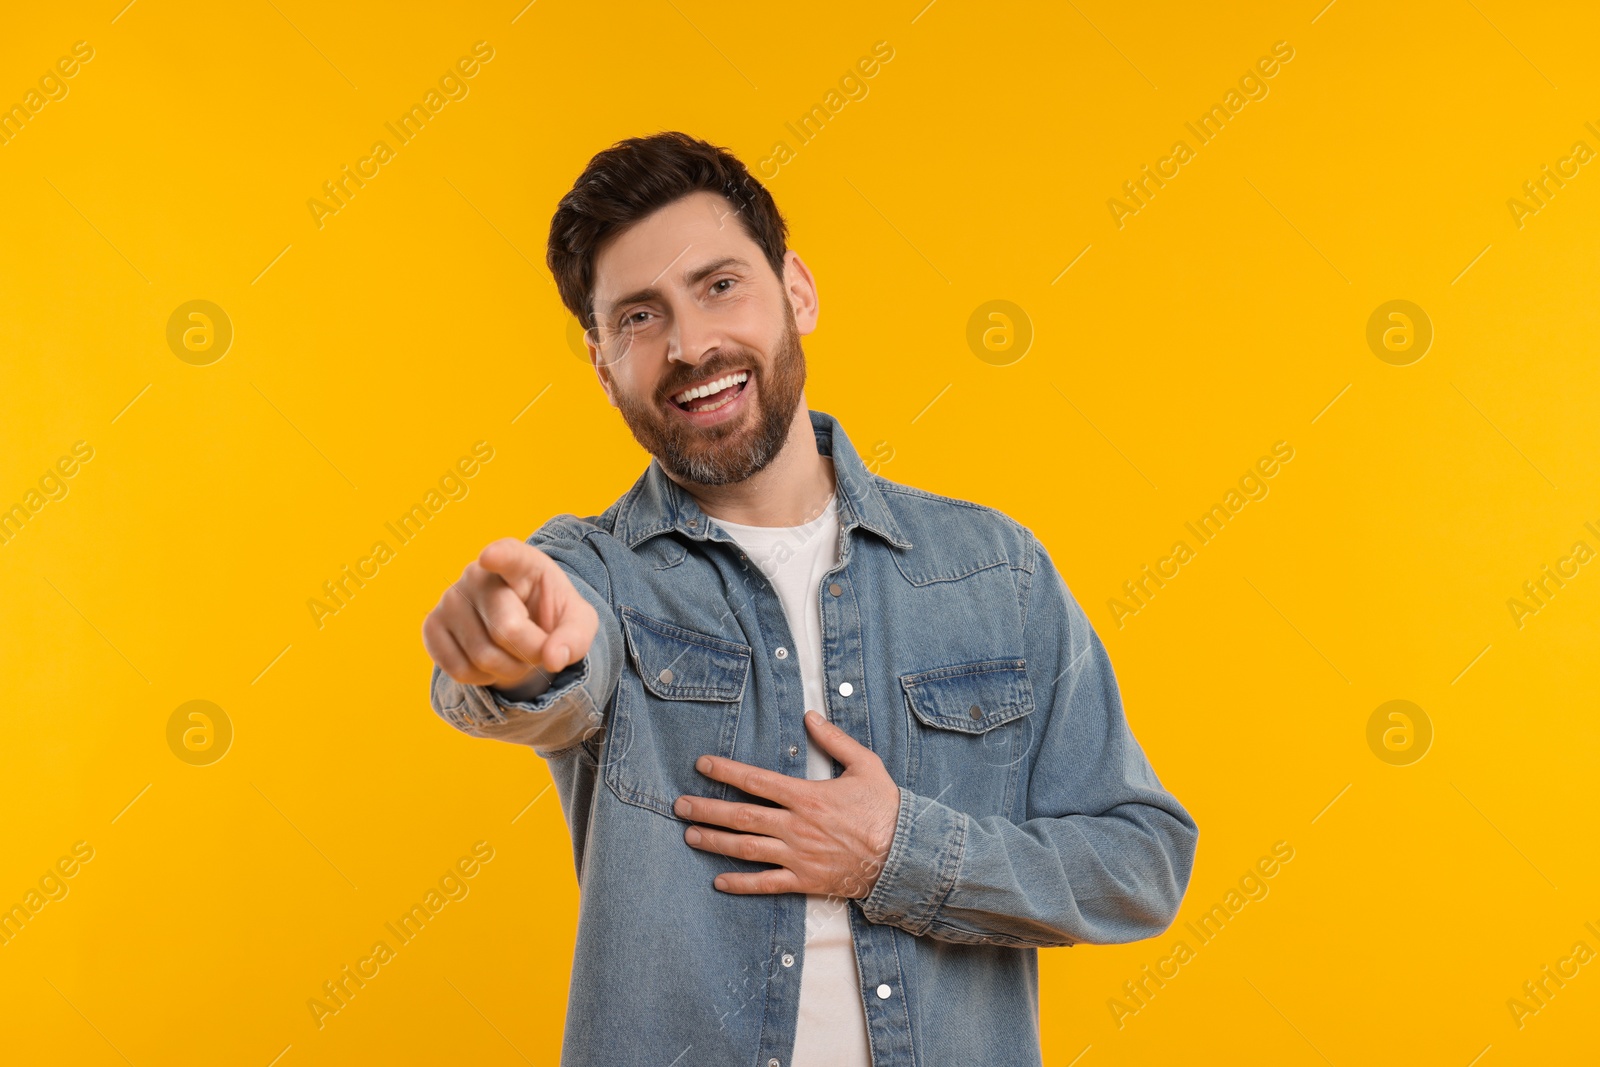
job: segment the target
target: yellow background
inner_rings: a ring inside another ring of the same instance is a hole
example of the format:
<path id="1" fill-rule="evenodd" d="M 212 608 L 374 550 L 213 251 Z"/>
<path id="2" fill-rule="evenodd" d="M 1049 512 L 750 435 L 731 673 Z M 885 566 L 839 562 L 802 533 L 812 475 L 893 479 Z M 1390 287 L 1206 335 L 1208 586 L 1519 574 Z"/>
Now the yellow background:
<path id="1" fill-rule="evenodd" d="M 1600 124 L 1592 12 L 1504 3 L 1210 5 L 825 3 L 764 9 L 679 0 L 602 7 L 558 1 L 369 6 L 114 0 L 9 13 L 0 46 L 0 102 L 18 101 L 80 39 L 95 55 L 0 153 L 1 506 L 10 507 L 80 439 L 95 455 L 0 553 L 6 687 L 0 904 L 18 901 L 80 839 L 96 854 L 0 953 L 7 1061 L 100 1064 L 555 1063 L 577 910 L 569 837 L 544 764 L 528 750 L 461 736 L 429 710 L 420 623 L 445 586 L 489 539 L 526 535 L 555 513 L 596 514 L 630 486 L 646 460 L 572 348 L 543 254 L 553 206 L 593 153 L 625 136 L 682 128 L 759 164 L 782 139 L 795 153 L 769 183 L 821 288 L 822 325 L 806 342 L 811 406 L 836 414 L 861 451 L 888 442 L 887 478 L 999 507 L 1039 533 L 1111 652 L 1135 735 L 1202 829 L 1190 892 L 1174 929 L 1150 942 L 1041 952 L 1046 1063 L 1552 1064 L 1592 1059 L 1600 967 L 1592 961 L 1519 1029 L 1506 1003 L 1600 926 L 1593 792 L 1600 568 L 1591 562 L 1519 629 L 1506 603 L 1600 524 L 1595 313 L 1600 177 L 1593 162 L 1519 228 L 1506 202 Z M 320 629 L 305 605 L 481 439 L 496 450 L 469 488 Z M 306 1005 L 480 840 L 496 850 L 470 887 L 320 1030 Z M 1107 604 L 1280 439 L 1296 454 L 1226 529 L 1120 629 Z M 317 226 L 306 204 L 481 39 L 495 57 L 342 211 Z M 1269 886 L 1120 1029 L 1107 1005 L 1280 840 L 1296 851 Z M 1295 57 L 1120 230 L 1108 204 L 1279 42 Z M 1367 317 L 1391 298 L 1425 308 L 1437 337 L 1419 363 L 1392 367 L 1366 346 Z M 1022 307 L 1036 332 L 1030 351 L 1007 367 L 979 360 L 965 340 L 973 309 L 998 298 Z M 223 307 L 236 335 L 220 362 L 191 367 L 166 345 L 168 316 L 194 298 Z M 1392 767 L 1367 747 L 1367 719 L 1394 698 L 1422 707 L 1436 735 L 1420 762 Z M 221 706 L 236 734 L 219 763 L 188 766 L 167 746 L 168 718 L 195 698 Z M 787 130 L 881 40 L 895 55 L 808 145 Z"/>

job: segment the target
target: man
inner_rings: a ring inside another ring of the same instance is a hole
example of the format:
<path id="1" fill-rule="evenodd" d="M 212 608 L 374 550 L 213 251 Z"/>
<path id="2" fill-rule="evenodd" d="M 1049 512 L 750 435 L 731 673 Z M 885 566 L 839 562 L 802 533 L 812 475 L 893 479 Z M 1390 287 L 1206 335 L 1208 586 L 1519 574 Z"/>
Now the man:
<path id="1" fill-rule="evenodd" d="M 896 484 L 869 473 L 836 419 L 806 406 L 801 338 L 817 327 L 818 290 L 768 192 L 728 153 L 678 132 L 623 141 L 594 157 L 555 212 L 546 256 L 566 307 L 587 324 L 586 349 L 605 394 L 653 460 L 631 490 L 598 517 L 556 516 L 526 541 L 495 540 L 445 593 L 423 626 L 436 713 L 467 734 L 527 745 L 548 762 L 572 837 L 581 902 L 562 1056 L 565 1067 L 969 1067 L 1040 1064 L 1036 948 L 1151 938 L 1172 923 L 1192 872 L 1197 825 L 1157 779 L 1127 725 L 1107 653 L 1034 534 L 997 510 Z"/>

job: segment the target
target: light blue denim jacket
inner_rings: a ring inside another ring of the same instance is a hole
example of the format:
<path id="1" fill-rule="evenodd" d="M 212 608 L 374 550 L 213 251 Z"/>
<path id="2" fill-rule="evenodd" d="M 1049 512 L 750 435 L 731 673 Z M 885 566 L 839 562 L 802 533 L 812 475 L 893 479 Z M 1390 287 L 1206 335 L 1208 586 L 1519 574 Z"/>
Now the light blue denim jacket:
<path id="1" fill-rule="evenodd" d="M 1129 728 L 1106 651 L 1037 538 L 1000 511 L 894 483 L 868 472 L 835 418 L 811 411 L 819 452 L 833 457 L 841 558 L 818 587 L 827 709 L 830 719 L 880 756 L 901 791 L 892 845 L 871 893 L 848 907 L 874 1067 L 1021 1067 L 1040 1064 L 1037 947 L 1131 942 L 1162 933 L 1174 919 L 1191 875 L 1198 832 L 1194 819 L 1162 786 Z M 557 673 L 549 690 L 530 702 L 508 702 L 490 688 L 456 683 L 435 666 L 429 695 L 436 714 L 467 734 L 527 745 L 548 762 L 571 834 L 581 900 L 561 1063 L 569 1067 L 789 1067 L 807 930 L 804 894 L 734 895 L 713 888 L 715 874 L 769 866 L 690 847 L 672 804 L 681 793 L 773 804 L 699 774 L 693 762 L 707 752 L 805 778 L 802 674 L 780 600 L 769 581 L 654 460 L 630 491 L 598 517 L 556 516 L 527 539 L 560 563 L 598 612 L 601 626 L 587 657 Z"/>

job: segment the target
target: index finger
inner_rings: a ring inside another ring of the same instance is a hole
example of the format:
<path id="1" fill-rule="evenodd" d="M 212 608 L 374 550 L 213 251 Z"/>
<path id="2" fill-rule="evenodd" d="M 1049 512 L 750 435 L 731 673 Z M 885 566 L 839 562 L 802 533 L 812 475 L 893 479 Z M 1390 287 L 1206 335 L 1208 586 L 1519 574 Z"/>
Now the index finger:
<path id="1" fill-rule="evenodd" d="M 511 538 L 499 538 L 480 551 L 478 562 L 483 569 L 499 576 L 522 597 L 552 569 L 560 567 L 548 555 L 528 543 Z"/>
<path id="2" fill-rule="evenodd" d="M 750 764 L 707 754 L 696 760 L 696 769 L 709 778 L 733 785 L 747 793 L 776 801 L 786 808 L 793 808 L 803 792 L 799 779 Z"/>

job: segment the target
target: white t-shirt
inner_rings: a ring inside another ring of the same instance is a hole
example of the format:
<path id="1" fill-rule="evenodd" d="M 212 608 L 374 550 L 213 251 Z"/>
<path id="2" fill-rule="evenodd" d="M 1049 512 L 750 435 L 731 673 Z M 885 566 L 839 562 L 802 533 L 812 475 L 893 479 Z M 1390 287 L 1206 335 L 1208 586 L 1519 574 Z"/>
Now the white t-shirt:
<path id="1" fill-rule="evenodd" d="M 808 708 L 827 714 L 823 680 L 818 592 L 821 577 L 838 563 L 838 524 L 835 498 L 830 500 L 823 514 L 809 522 L 793 527 L 759 527 L 714 520 L 735 539 L 749 558 L 774 585 L 790 628 L 803 681 L 804 706 L 780 708 L 782 714 L 793 715 L 807 741 L 807 779 L 832 778 L 831 757 L 813 742 L 802 718 Z M 870 1067 L 871 1057 L 846 899 L 807 894 L 807 931 L 802 964 L 796 1039 L 791 1067 Z"/>

